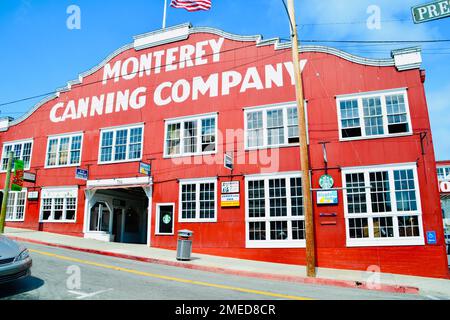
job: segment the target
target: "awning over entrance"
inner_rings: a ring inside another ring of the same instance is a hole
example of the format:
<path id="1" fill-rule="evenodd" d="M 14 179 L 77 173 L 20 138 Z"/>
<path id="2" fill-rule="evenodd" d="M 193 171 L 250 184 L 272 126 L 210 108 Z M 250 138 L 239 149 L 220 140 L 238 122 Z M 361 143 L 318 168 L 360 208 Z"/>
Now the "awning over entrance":
<path id="1" fill-rule="evenodd" d="M 152 177 L 136 177 L 134 178 L 117 178 L 113 179 L 93 180 L 87 180 L 87 189 L 90 190 L 115 189 L 118 188 L 124 188 L 149 187 L 153 184 Z"/>

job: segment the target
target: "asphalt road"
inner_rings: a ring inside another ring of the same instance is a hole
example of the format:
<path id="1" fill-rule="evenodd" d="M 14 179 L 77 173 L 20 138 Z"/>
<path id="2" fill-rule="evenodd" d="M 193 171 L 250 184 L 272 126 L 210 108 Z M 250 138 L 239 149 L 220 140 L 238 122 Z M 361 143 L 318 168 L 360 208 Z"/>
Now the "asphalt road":
<path id="1" fill-rule="evenodd" d="M 40 245 L 26 243 L 33 259 L 32 276 L 21 281 L 0 286 L 0 299 L 29 300 L 156 300 L 254 300 L 295 299 L 343 299 L 347 300 L 366 299 L 427 299 L 416 295 L 396 294 L 365 290 L 302 284 L 220 274 L 109 257 Z"/>

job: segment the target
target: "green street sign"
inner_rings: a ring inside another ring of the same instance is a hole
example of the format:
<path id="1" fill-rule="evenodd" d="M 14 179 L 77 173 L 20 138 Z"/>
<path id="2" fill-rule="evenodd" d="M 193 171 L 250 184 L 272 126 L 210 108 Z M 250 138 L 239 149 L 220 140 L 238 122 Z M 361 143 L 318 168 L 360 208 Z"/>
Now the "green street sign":
<path id="1" fill-rule="evenodd" d="M 417 23 L 422 23 L 443 18 L 450 16 L 450 0 L 442 0 L 440 1 L 435 1 L 428 3 L 416 6 L 412 8 L 412 12 L 414 23 L 419 24 Z"/>
<path id="2" fill-rule="evenodd" d="M 24 163 L 22 160 L 16 159 L 14 162 L 14 173 L 11 187 L 11 191 L 22 191 L 23 184 L 24 178 L 23 180 L 24 174 Z"/>

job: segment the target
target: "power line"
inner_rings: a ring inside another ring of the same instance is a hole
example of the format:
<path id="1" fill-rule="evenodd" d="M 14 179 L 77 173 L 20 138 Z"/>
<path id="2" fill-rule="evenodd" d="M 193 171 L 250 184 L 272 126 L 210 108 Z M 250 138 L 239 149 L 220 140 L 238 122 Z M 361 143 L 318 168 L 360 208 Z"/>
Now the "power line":
<path id="1" fill-rule="evenodd" d="M 314 23 L 308 23 L 300 24 L 300 26 L 317 26 L 336 25 L 350 25 L 363 24 L 367 24 L 367 20 L 365 21 L 348 21 L 334 22 Z M 393 19 L 389 20 L 381 20 L 380 23 L 384 23 L 401 22 L 406 22 L 411 21 L 408 19 Z"/>
<path id="2" fill-rule="evenodd" d="M 309 39 L 307 40 L 300 40 L 301 42 L 308 43 L 341 43 L 367 45 L 383 45 L 394 44 L 417 43 L 427 44 L 432 43 L 445 43 L 450 42 L 450 39 L 442 39 L 420 40 L 317 40 Z M 55 91 L 49 92 L 16 100 L 11 101 L 4 103 L 0 103 L 0 107 L 27 101 L 39 98 L 48 96 L 55 93 Z M 129 73 L 128 75 L 131 75 L 146 71 L 151 71 L 168 66 L 168 64 L 158 66 Z M 253 42 L 251 45 L 244 46 L 221 51 L 218 53 L 225 53 L 242 49 L 255 46 Z M 77 84 L 77 88 L 92 85 L 98 83 L 103 82 L 103 79 L 85 83 Z M 120 75 L 110 79 L 113 80 L 120 78 Z M 212 56 L 214 55 L 214 53 L 205 55 L 205 57 Z M 448 54 L 446 53 L 433 53 L 436 54 Z M 187 58 L 186 60 L 179 62 L 187 62 Z"/>

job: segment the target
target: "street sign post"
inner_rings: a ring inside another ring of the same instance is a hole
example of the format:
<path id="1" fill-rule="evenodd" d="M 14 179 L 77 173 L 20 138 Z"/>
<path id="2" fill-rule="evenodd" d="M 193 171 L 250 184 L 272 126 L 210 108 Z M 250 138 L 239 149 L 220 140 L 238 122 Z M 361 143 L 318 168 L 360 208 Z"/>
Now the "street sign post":
<path id="1" fill-rule="evenodd" d="M 434 20 L 450 17 L 450 0 L 441 0 L 439 1 L 435 1 L 413 7 L 412 10 L 413 19 L 416 24 L 427 22 Z"/>

